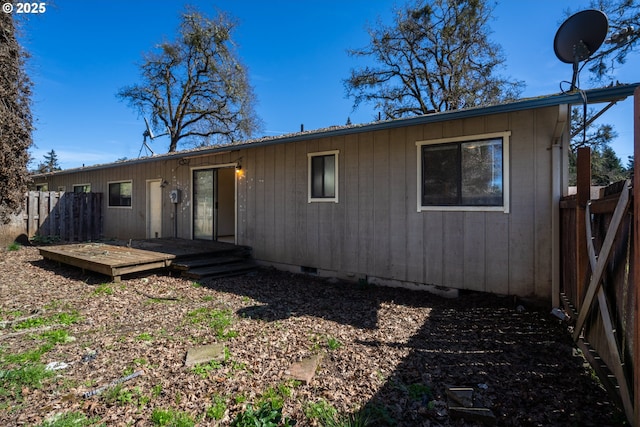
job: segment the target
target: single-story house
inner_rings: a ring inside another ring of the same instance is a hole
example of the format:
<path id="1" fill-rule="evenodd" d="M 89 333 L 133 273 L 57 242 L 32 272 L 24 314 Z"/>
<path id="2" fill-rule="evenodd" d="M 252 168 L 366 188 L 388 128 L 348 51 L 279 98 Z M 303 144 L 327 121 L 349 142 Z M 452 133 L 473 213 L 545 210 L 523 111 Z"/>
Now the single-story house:
<path id="1" fill-rule="evenodd" d="M 485 107 L 430 114 L 411 118 L 310 131 L 222 146 L 201 148 L 33 176 L 35 185 L 57 191 L 88 191 L 104 193 L 104 236 L 122 239 L 168 237 L 221 240 L 251 247 L 256 261 L 284 269 L 394 286 L 454 288 L 548 299 L 558 292 L 560 279 L 559 228 L 559 199 L 568 192 L 568 160 L 571 105 L 583 103 L 583 97 L 576 91 Z M 615 102 L 633 94 L 637 83 L 585 91 L 589 103 Z"/>

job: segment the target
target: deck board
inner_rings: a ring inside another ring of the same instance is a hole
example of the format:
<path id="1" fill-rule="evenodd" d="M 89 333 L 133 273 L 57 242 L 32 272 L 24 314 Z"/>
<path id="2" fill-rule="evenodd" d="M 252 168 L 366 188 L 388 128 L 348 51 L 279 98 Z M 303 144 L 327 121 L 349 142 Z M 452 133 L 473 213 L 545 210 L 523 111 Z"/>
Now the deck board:
<path id="1" fill-rule="evenodd" d="M 123 274 L 168 267 L 177 255 L 101 243 L 80 243 L 42 247 L 38 249 L 44 258 L 110 276 L 114 281 L 118 281 Z"/>
<path id="2" fill-rule="evenodd" d="M 39 247 L 40 253 L 43 258 L 70 265 L 109 276 L 114 281 L 120 281 L 121 275 L 169 267 L 173 267 L 174 261 L 186 262 L 190 259 L 204 257 L 209 259 L 208 264 L 216 264 L 211 259 L 220 259 L 225 262 L 232 253 L 236 255 L 250 252 L 250 248 L 222 242 L 178 239 L 170 238 L 123 241 L 111 241 L 107 243 L 79 243 Z"/>

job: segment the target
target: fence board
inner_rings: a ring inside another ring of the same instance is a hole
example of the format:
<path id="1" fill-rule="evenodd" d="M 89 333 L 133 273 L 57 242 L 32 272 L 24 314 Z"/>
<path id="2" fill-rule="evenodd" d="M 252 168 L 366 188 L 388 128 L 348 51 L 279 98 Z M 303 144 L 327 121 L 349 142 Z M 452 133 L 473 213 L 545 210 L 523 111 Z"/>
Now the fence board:
<path id="1" fill-rule="evenodd" d="M 30 239 L 35 236 L 46 237 L 56 237 L 63 241 L 78 241 L 97 240 L 102 237 L 102 193 L 47 192 L 30 191 L 25 198 L 25 215 L 24 219 L 25 233 Z"/>
<path id="2" fill-rule="evenodd" d="M 614 391 L 616 400 L 623 408 L 631 425 L 638 425 L 634 412 L 639 404 L 634 384 L 638 384 L 639 371 L 635 367 L 640 356 L 633 345 L 637 339 L 635 328 L 638 322 L 636 308 L 634 247 L 636 222 L 634 208 L 637 194 L 630 194 L 625 184 L 606 189 L 619 192 L 615 195 L 607 195 L 600 201 L 591 201 L 590 220 L 593 232 L 593 248 L 599 255 L 595 271 L 589 272 L 590 286 L 584 293 L 580 291 L 577 257 L 577 251 L 575 233 L 580 231 L 575 225 L 577 215 L 584 216 L 574 198 L 565 197 L 560 202 L 561 214 L 562 279 L 561 290 L 570 306 L 582 308 L 573 334 L 581 348 L 585 346 L 597 353 L 599 357 L 590 361 L 603 362 L 610 371 L 615 374 L 615 381 L 608 377 L 608 372 L 594 366 L 605 386 L 610 392 Z M 611 209 L 615 201 L 616 205 L 627 205 L 623 208 Z M 580 337 L 582 327 L 584 340 Z M 599 288 L 598 299 L 594 298 Z M 586 315 L 590 308 L 593 314 Z"/>

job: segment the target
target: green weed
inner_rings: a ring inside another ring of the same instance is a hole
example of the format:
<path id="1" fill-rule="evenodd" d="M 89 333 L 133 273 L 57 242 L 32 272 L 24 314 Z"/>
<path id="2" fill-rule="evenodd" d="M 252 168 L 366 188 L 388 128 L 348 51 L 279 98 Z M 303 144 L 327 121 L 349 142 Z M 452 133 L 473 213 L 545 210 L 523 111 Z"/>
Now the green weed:
<path id="1" fill-rule="evenodd" d="M 284 401 L 291 396 L 292 392 L 291 388 L 285 384 L 281 384 L 276 387 L 270 387 L 266 389 L 258 400 L 258 404 L 269 403 L 275 409 L 281 409 L 284 405 Z"/>
<path id="2" fill-rule="evenodd" d="M 14 242 L 10 244 L 7 249 L 9 251 L 17 251 L 21 249 L 21 247 L 23 246 L 16 242 Z"/>
<path id="3" fill-rule="evenodd" d="M 22 365 L 32 363 L 39 363 L 42 355 L 49 351 L 53 348 L 53 344 L 48 343 L 38 347 L 38 348 L 21 353 L 13 354 L 6 354 L 1 356 L 2 365 Z"/>
<path id="4" fill-rule="evenodd" d="M 221 420 L 224 416 L 224 415 L 227 410 L 227 406 L 226 401 L 222 396 L 218 395 L 214 395 L 212 398 L 212 405 L 206 409 L 206 417 L 210 418 L 214 420 Z"/>
<path id="5" fill-rule="evenodd" d="M 187 316 L 192 324 L 203 324 L 212 329 L 217 337 L 221 339 L 227 339 L 237 336 L 237 332 L 229 329 L 233 322 L 233 315 L 231 310 L 222 310 L 203 307 L 187 313 Z"/>
<path id="6" fill-rule="evenodd" d="M 157 408 L 152 411 L 151 420 L 154 426 L 189 427 L 193 427 L 196 423 L 190 416 L 188 413 L 182 412 L 172 409 L 163 409 Z"/>
<path id="7" fill-rule="evenodd" d="M 338 340 L 335 338 L 331 337 L 327 337 L 327 345 L 330 351 L 331 350 L 335 350 L 339 349 L 342 345 L 342 343 Z"/>
<path id="8" fill-rule="evenodd" d="M 67 331 L 63 329 L 56 330 L 46 331 L 39 335 L 40 338 L 46 340 L 50 344 L 65 344 L 73 341 L 75 338 L 71 337 Z"/>
<path id="9" fill-rule="evenodd" d="M 114 291 L 110 284 L 104 283 L 98 286 L 93 292 L 94 295 L 111 295 L 115 292 Z"/>
<path id="10" fill-rule="evenodd" d="M 314 419 L 319 421 L 324 422 L 331 419 L 335 419 L 339 412 L 330 404 L 326 400 L 322 399 L 317 402 L 310 402 L 305 405 L 304 409 L 304 413 L 306 417 L 310 419 Z"/>
<path id="11" fill-rule="evenodd" d="M 33 317 L 35 318 L 26 319 L 19 322 L 13 325 L 13 329 L 18 330 L 29 329 L 44 326 L 50 324 L 50 322 L 48 319 L 41 317 Z"/>
<path id="12" fill-rule="evenodd" d="M 142 333 L 136 336 L 136 340 L 141 341 L 153 341 L 154 338 L 153 337 L 150 333 L 145 333 Z"/>
<path id="13" fill-rule="evenodd" d="M 83 413 L 75 412 L 70 412 L 66 413 L 60 413 L 49 419 L 44 421 L 39 427 L 79 427 L 100 426 L 104 426 L 105 424 L 98 424 L 100 419 L 99 417 L 91 418 L 87 418 Z"/>
<path id="14" fill-rule="evenodd" d="M 102 395 L 102 399 L 106 405 L 112 406 L 115 405 L 125 405 L 131 403 L 133 400 L 133 393 L 127 389 L 124 388 L 122 384 L 119 384 L 106 390 Z"/>
<path id="15" fill-rule="evenodd" d="M 157 398 L 161 396 L 163 391 L 162 386 L 161 384 L 157 384 L 153 386 L 152 391 L 152 397 Z"/>
<path id="16" fill-rule="evenodd" d="M 194 365 L 191 369 L 192 372 L 197 375 L 204 379 L 205 379 L 209 376 L 210 372 L 220 369 L 224 365 L 221 361 L 213 360 L 207 363 L 199 364 Z"/>
<path id="17" fill-rule="evenodd" d="M 148 362 L 146 358 L 135 358 L 132 362 L 138 366 L 144 366 L 148 365 Z"/>
<path id="18" fill-rule="evenodd" d="M 361 411 L 357 411 L 353 413 L 345 414 L 341 414 L 329 403 L 322 399 L 317 402 L 308 403 L 304 408 L 304 414 L 308 419 L 315 420 L 321 425 L 325 427 L 363 427 L 369 424 L 368 417 Z"/>
<path id="19" fill-rule="evenodd" d="M 420 383 L 415 383 L 408 386 L 407 389 L 409 396 L 412 400 L 429 400 L 433 397 L 432 393 L 432 389 L 427 385 Z"/>
<path id="20" fill-rule="evenodd" d="M 78 312 L 74 310 L 75 311 L 57 313 L 49 317 L 35 317 L 24 320 L 13 325 L 13 330 L 21 330 L 35 328 L 57 324 L 60 324 L 64 326 L 69 326 L 78 322 L 81 318 Z"/>
<path id="21" fill-rule="evenodd" d="M 67 326 L 77 323 L 82 319 L 78 312 L 74 310 L 75 311 L 69 312 L 64 312 L 56 314 L 53 318 L 54 321 L 60 324 Z"/>
<path id="22" fill-rule="evenodd" d="M 254 427 L 258 426 L 267 427 L 271 427 L 284 426 L 289 427 L 294 425 L 294 421 L 282 416 L 282 408 L 275 408 L 271 402 L 263 402 L 254 409 L 252 405 L 248 405 L 247 408 L 236 416 L 231 425 L 235 427 Z"/>
<path id="23" fill-rule="evenodd" d="M 0 370 L 0 397 L 10 397 L 18 401 L 22 401 L 22 393 L 24 389 L 37 389 L 41 388 L 44 381 L 54 375 L 53 371 L 47 371 L 42 363 L 34 363 L 25 365 L 14 369 Z"/>

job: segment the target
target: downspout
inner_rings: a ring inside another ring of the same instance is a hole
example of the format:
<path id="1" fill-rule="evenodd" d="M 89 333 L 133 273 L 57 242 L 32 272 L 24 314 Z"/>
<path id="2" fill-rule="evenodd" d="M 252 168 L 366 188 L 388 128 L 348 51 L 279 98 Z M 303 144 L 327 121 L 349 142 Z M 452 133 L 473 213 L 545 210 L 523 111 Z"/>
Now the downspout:
<path id="1" fill-rule="evenodd" d="M 568 140 L 568 136 L 567 123 L 569 119 L 569 104 L 560 104 L 558 107 L 558 116 L 551 143 L 551 222 L 552 262 L 551 280 L 552 290 L 552 307 L 560 307 L 560 292 L 561 270 L 560 257 L 561 253 L 560 238 L 561 240 L 560 219 L 560 200 L 563 195 L 563 189 L 568 185 L 568 177 L 567 175 L 568 169 L 564 168 L 568 160 L 567 152 L 568 148 L 564 146 L 563 142 Z"/>

